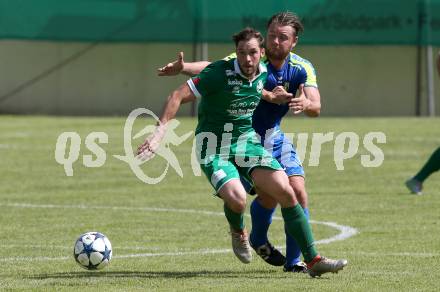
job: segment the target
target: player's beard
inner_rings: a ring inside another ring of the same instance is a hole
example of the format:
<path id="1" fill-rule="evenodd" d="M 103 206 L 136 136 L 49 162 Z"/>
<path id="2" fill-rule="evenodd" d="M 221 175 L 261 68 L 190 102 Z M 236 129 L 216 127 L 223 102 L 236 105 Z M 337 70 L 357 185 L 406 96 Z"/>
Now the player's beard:
<path id="1" fill-rule="evenodd" d="M 289 52 L 286 53 L 274 50 L 269 50 L 271 49 L 266 48 L 266 54 L 268 59 L 270 60 L 274 60 L 281 61 L 285 60 L 285 59 L 289 53 Z"/>

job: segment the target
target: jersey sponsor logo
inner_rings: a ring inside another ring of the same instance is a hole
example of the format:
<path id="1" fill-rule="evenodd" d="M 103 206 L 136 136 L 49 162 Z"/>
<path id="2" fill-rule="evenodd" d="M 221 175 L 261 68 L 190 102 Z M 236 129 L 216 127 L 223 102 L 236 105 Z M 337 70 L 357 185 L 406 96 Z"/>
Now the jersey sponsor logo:
<path id="1" fill-rule="evenodd" d="M 262 92 L 264 85 L 262 80 L 259 80 L 257 84 L 256 89 L 258 93 L 262 93 Z"/>
<path id="2" fill-rule="evenodd" d="M 231 104 L 231 108 L 235 109 L 238 108 L 252 108 L 256 107 L 259 103 L 259 101 L 255 102 L 256 101 L 249 102 L 243 101 L 241 102 L 235 102 Z"/>
<path id="3" fill-rule="evenodd" d="M 258 107 L 256 106 L 260 103 L 258 102 L 252 102 L 248 105 L 251 107 Z"/>
<path id="4" fill-rule="evenodd" d="M 235 80 L 228 79 L 228 85 L 231 86 L 242 86 L 243 84 L 244 83 L 240 80 L 234 79 Z"/>
<path id="5" fill-rule="evenodd" d="M 237 94 L 235 93 L 239 93 L 241 87 L 239 86 L 234 86 L 232 89 L 232 93 Z"/>
<path id="6" fill-rule="evenodd" d="M 226 110 L 228 114 L 235 116 L 252 115 L 254 111 L 254 110 L 258 104 L 258 102 L 257 102 L 237 101 L 231 104 L 231 108 Z"/>
<path id="7" fill-rule="evenodd" d="M 228 109 L 227 111 L 230 115 L 237 116 L 251 116 L 253 114 L 254 110 L 254 108 L 250 109 Z"/>
<path id="8" fill-rule="evenodd" d="M 235 109 L 236 108 L 243 108 L 248 106 L 247 102 L 236 102 L 232 104 L 231 103 L 231 108 Z"/>

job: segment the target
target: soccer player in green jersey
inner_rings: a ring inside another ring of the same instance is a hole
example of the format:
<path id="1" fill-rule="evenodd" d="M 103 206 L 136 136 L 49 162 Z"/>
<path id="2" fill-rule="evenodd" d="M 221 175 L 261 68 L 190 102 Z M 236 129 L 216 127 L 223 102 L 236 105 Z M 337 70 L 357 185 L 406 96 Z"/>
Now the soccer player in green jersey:
<path id="1" fill-rule="evenodd" d="M 414 194 L 420 195 L 422 194 L 423 184 L 426 179 L 433 173 L 440 170 L 440 147 L 438 147 L 431 155 L 422 168 L 418 172 L 415 176 L 406 181 L 405 184 L 410 191 Z M 440 50 L 436 61 L 437 71 L 440 77 Z"/>
<path id="2" fill-rule="evenodd" d="M 287 176 L 278 162 L 264 149 L 252 127 L 252 114 L 260 100 L 266 79 L 266 67 L 260 60 L 263 53 L 263 38 L 260 33 L 248 27 L 234 36 L 237 58 L 214 62 L 208 66 L 198 75 L 190 79 L 169 96 L 155 133 L 149 136 L 138 149 L 138 156 L 150 157 L 157 149 L 166 130 L 166 123 L 175 116 L 180 104 L 192 101 L 198 97 L 202 99 L 199 105 L 198 124 L 196 131 L 197 151 L 199 162 L 203 171 L 218 195 L 224 201 L 224 212 L 230 226 L 233 250 L 236 256 L 244 263 L 250 263 L 252 256 L 243 216 L 246 206 L 246 192 L 240 180 L 240 175 L 252 180 L 256 187 L 269 194 L 279 203 L 286 228 L 289 234 L 295 238 L 309 267 L 308 272 L 313 277 L 329 272 L 337 272 L 347 265 L 347 260 L 332 260 L 320 256 L 315 248 L 312 232 L 303 211 L 296 198 Z M 271 102 L 285 102 L 282 96 L 265 94 L 264 99 Z"/>
<path id="3" fill-rule="evenodd" d="M 290 100 L 289 104 L 277 105 L 262 101 L 254 112 L 253 119 L 253 127 L 262 138 L 261 142 L 283 166 L 298 200 L 308 218 L 309 217 L 308 196 L 305 186 L 305 174 L 294 145 L 286 139 L 280 127 L 281 120 L 287 114 L 289 106 L 294 115 L 303 112 L 310 117 L 319 117 L 321 107 L 320 94 L 316 80 L 316 74 L 312 64 L 307 60 L 292 52 L 299 40 L 299 35 L 303 30 L 303 26 L 298 16 L 291 12 L 285 11 L 272 15 L 267 24 L 267 37 L 265 51 L 267 57 L 264 61 L 268 68 L 268 79 L 264 89 L 272 90 L 275 85 L 283 85 L 287 92 L 294 94 L 298 91 L 304 91 L 304 94 Z M 306 266 L 301 260 L 301 251 L 294 239 L 286 231 L 286 257 L 271 244 L 268 238 L 268 231 L 277 203 L 270 195 L 265 194 L 260 190 L 256 190 L 257 196 L 250 205 L 250 212 L 252 223 L 252 231 L 250 235 L 250 243 L 258 255 L 269 264 L 276 266 L 284 266 L 283 271 L 288 272 L 306 272 Z M 183 52 L 179 52 L 177 60 L 158 69 L 158 76 L 172 76 L 180 73 L 191 76 L 199 73 L 211 62 L 203 61 L 188 63 L 183 61 Z M 247 180 L 243 179 L 245 187 L 250 193 L 254 192 Z M 265 134 L 269 133 L 270 139 L 265 139 Z M 225 58 L 235 57 L 235 53 Z M 273 91 L 280 89 L 276 86 Z"/>
<path id="4" fill-rule="evenodd" d="M 414 194 L 418 195 L 422 195 L 423 184 L 426 179 L 433 173 L 440 170 L 440 147 L 438 147 L 431 155 L 422 168 L 418 172 L 415 176 L 405 182 L 405 184 L 410 191 Z"/>

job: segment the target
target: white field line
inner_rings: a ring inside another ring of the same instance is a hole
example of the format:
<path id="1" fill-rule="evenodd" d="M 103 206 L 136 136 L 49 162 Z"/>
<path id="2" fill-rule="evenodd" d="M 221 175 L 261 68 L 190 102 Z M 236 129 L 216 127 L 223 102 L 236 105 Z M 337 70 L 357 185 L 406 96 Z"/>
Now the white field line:
<path id="1" fill-rule="evenodd" d="M 31 133 L 29 132 L 10 132 L 2 134 L 1 133 L 0 137 L 5 138 L 26 138 L 31 136 Z"/>
<path id="2" fill-rule="evenodd" d="M 167 256 L 171 256 L 175 257 L 177 256 L 198 255 L 221 254 L 231 253 L 233 251 L 230 249 L 201 249 L 203 250 L 191 251 L 173 252 L 151 253 L 129 254 L 116 256 L 112 257 L 118 259 L 135 258 L 156 257 Z M 439 257 L 440 253 L 419 253 L 403 252 L 385 253 L 377 252 L 379 253 L 370 252 L 358 252 L 348 252 L 345 254 L 373 257 L 394 257 L 398 256 L 427 258 L 434 257 Z M 0 262 L 18 262 L 16 261 L 25 262 L 53 261 L 67 260 L 72 257 L 64 256 L 62 257 L 18 257 L 0 258 Z"/>
<path id="3" fill-rule="evenodd" d="M 25 248 L 30 249 L 38 249 L 45 250 L 50 249 L 69 250 L 73 250 L 73 248 L 59 245 L 50 245 L 50 242 L 49 244 L 43 245 L 18 244 L 0 244 L 0 248 L 7 249 Z M 116 248 L 119 250 L 146 250 L 150 251 L 159 250 L 162 248 L 157 247 L 135 246 L 123 246 Z"/>
<path id="4" fill-rule="evenodd" d="M 391 252 L 385 253 L 377 252 L 370 252 L 355 251 L 351 252 L 346 252 L 346 254 L 350 254 L 363 256 L 367 256 L 380 257 L 384 255 L 385 256 L 398 257 L 405 257 L 407 256 L 412 257 L 427 257 L 425 258 L 434 257 L 439 257 L 440 253 L 430 253 L 410 252 Z"/>
<path id="5" fill-rule="evenodd" d="M 205 254 L 216 253 L 226 253 L 233 250 L 227 249 L 206 249 L 198 251 L 192 251 L 184 250 L 186 251 L 166 252 L 134 254 L 116 256 L 116 258 L 127 258 L 141 256 L 147 257 L 160 256 L 171 255 L 169 256 L 180 255 Z M 420 257 L 436 257 L 440 256 L 440 253 L 432 253 L 410 252 L 375 252 L 353 251 L 348 251 L 346 252 L 342 252 L 342 254 L 353 255 L 378 257 L 383 256 L 393 256 L 397 257 L 401 256 Z M 0 244 L 0 248 L 5 249 L 15 249 L 19 248 L 48 250 L 47 249 L 69 250 L 73 250 L 73 248 L 59 245 L 37 245 L 15 244 Z M 122 246 L 117 248 L 117 250 L 126 250 L 130 251 L 137 250 L 146 250 L 150 251 L 155 250 L 159 250 L 161 249 L 156 247 L 134 246 Z M 285 249 L 285 246 L 276 246 L 280 249 Z M 17 257 L 13 258 L 16 259 Z"/>
<path id="6" fill-rule="evenodd" d="M 186 209 L 164 208 L 140 207 L 108 206 L 96 206 L 74 205 L 35 204 L 19 203 L 12 203 L 8 204 L 0 203 L 0 207 L 19 208 L 34 208 L 57 209 L 100 209 L 116 211 L 121 210 L 155 212 L 168 212 L 187 213 L 208 215 L 215 216 L 224 216 L 223 212 L 214 212 L 210 211 Z M 338 234 L 329 238 L 316 241 L 315 244 L 328 244 L 335 241 L 341 241 L 353 236 L 358 233 L 358 230 L 352 227 L 342 225 L 332 222 L 325 222 L 310 220 L 310 223 L 315 224 L 321 224 L 339 230 Z M 206 249 L 204 250 L 193 251 L 173 252 L 151 253 L 133 254 L 117 256 L 114 258 L 150 257 L 157 256 L 173 256 L 196 255 L 223 253 L 228 253 L 232 251 L 229 249 Z M 65 260 L 69 257 L 48 258 L 50 257 L 12 257 L 10 258 L 0 258 L 0 261 L 12 261 L 16 260 L 23 261 Z M 273 219 L 278 220 L 282 220 L 281 217 L 274 216 Z M 28 245 L 28 247 L 38 248 L 42 245 L 36 246 Z M 135 247 L 132 249 L 141 249 L 144 247 Z M 5 247 L 9 247 L 13 245 L 5 245 Z"/>

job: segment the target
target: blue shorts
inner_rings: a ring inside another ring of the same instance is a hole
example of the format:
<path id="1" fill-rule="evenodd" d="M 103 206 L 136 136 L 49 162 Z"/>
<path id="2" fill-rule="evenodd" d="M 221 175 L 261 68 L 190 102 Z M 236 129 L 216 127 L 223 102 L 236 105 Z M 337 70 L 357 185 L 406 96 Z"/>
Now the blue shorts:
<path id="1" fill-rule="evenodd" d="M 264 146 L 266 150 L 272 154 L 272 157 L 276 159 L 284 170 L 287 176 L 305 176 L 304 170 L 295 148 L 293 144 L 285 136 L 283 132 L 278 131 L 270 137 L 270 141 L 264 141 Z M 246 178 L 240 175 L 240 179 L 246 191 L 250 194 L 255 194 L 255 191 L 253 189 L 253 182 Z"/>

